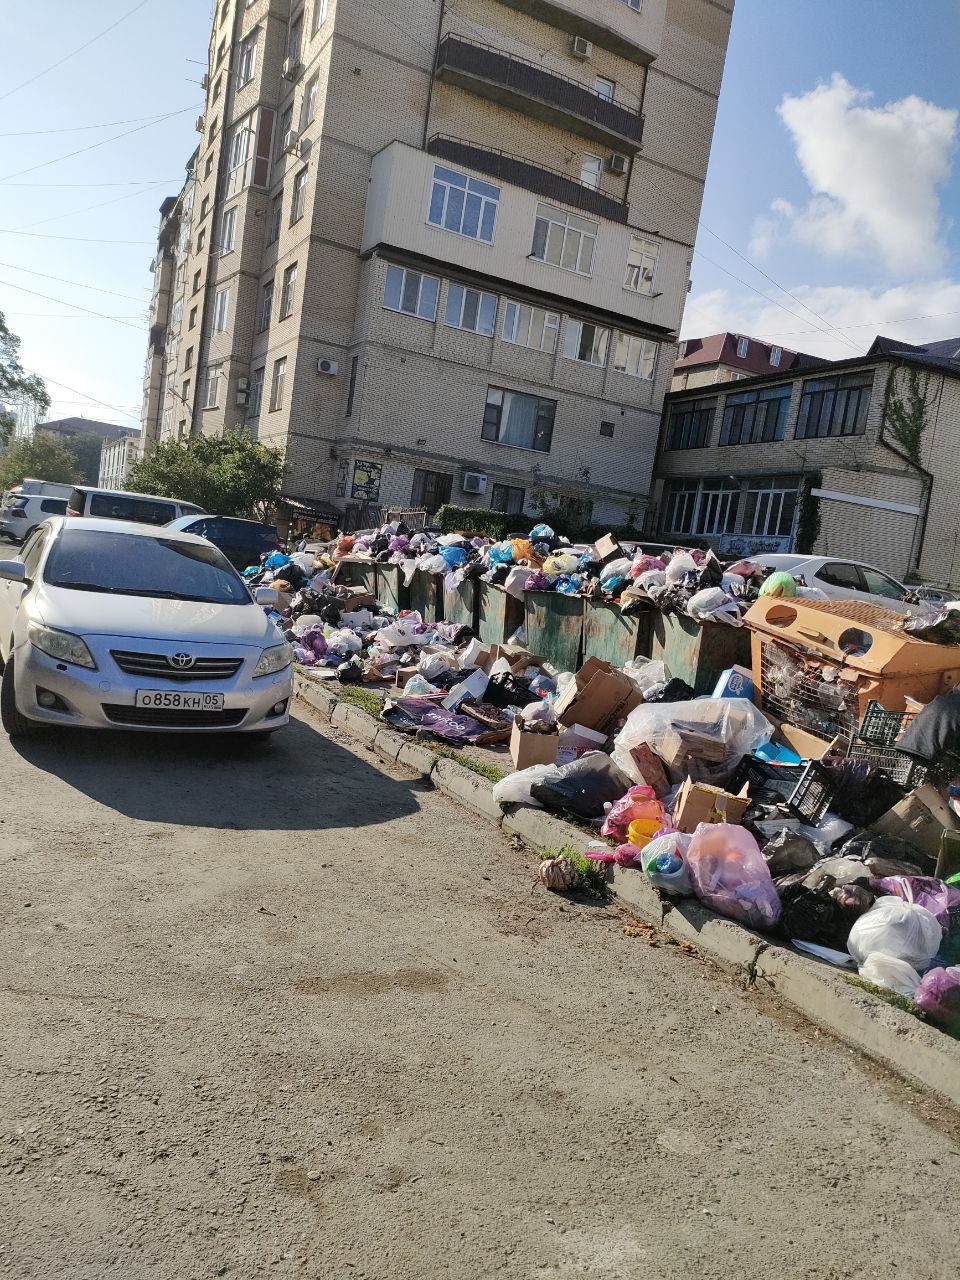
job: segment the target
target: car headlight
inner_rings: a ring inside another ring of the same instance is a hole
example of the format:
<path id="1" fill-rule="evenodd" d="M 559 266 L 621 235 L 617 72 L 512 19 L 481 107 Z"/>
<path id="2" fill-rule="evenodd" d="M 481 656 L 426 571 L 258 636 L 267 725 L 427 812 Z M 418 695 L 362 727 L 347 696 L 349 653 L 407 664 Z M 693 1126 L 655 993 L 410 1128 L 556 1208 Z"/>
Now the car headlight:
<path id="1" fill-rule="evenodd" d="M 95 670 L 97 666 L 91 652 L 82 638 L 71 633 L 50 628 L 31 621 L 28 626 L 28 637 L 32 645 L 51 657 L 63 662 Z"/>
<path id="2" fill-rule="evenodd" d="M 285 642 L 279 645 L 272 646 L 263 650 L 255 667 L 254 676 L 265 676 L 279 672 L 291 664 L 292 660 L 292 647 Z"/>

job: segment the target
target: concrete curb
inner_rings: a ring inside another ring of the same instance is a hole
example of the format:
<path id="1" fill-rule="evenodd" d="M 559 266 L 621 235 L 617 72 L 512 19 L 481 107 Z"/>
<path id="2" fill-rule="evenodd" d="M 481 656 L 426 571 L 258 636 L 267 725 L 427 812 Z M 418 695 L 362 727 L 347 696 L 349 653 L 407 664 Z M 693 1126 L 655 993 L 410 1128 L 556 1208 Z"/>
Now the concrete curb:
<path id="1" fill-rule="evenodd" d="M 611 888 L 617 901 L 672 937 L 693 944 L 703 954 L 750 985 L 768 990 L 854 1049 L 960 1108 L 960 1044 L 917 1018 L 849 982 L 843 972 L 771 943 L 768 939 L 713 913 L 696 900 L 666 901 L 639 871 L 613 866 Z M 338 701 L 335 692 L 297 673 L 294 693 L 340 730 L 373 748 L 381 757 L 413 771 L 454 801 L 512 834 L 516 834 L 537 851 L 567 847 L 583 852 L 594 842 L 589 834 L 533 806 L 515 805 L 503 811 L 492 799 L 490 782 L 470 770 L 389 729 L 357 707 Z"/>

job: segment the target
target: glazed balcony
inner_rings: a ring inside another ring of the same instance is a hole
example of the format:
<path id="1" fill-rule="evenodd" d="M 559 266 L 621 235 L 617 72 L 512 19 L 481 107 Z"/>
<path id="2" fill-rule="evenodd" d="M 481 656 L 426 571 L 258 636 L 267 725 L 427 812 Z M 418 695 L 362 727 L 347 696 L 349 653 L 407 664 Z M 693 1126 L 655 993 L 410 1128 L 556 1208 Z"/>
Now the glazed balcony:
<path id="1" fill-rule="evenodd" d="M 504 4 L 543 22 L 589 40 L 621 56 L 643 65 L 649 64 L 658 56 L 661 46 L 667 0 L 643 0 L 639 10 L 622 0 L 499 0 Z"/>
<path id="2" fill-rule="evenodd" d="M 530 61 L 483 43 L 450 34 L 444 37 L 439 47 L 435 73 L 437 78 L 517 111 L 540 119 L 617 151 L 636 152 L 642 144 L 643 120 L 638 99 L 627 99 L 622 92 L 608 97 L 575 80 Z"/>

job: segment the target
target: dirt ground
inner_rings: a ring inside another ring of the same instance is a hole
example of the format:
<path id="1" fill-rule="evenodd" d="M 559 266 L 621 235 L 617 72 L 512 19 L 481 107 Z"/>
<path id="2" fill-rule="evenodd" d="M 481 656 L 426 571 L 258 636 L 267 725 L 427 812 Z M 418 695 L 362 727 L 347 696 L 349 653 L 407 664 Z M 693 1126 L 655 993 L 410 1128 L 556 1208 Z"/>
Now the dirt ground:
<path id="1" fill-rule="evenodd" d="M 843 1280 L 957 1277 L 957 1188 L 960 1183 L 960 1122 L 950 1114 L 721 973 L 610 909 L 551 897 L 533 882 L 534 857 L 435 793 L 304 719 L 265 752 L 233 743 L 86 735 L 0 748 L 3 926 L 0 936 L 3 1067 L 0 1082 L 0 1276 L 81 1280 L 181 1280 L 283 1276 L 377 1280 L 633 1278 L 648 1280 Z"/>

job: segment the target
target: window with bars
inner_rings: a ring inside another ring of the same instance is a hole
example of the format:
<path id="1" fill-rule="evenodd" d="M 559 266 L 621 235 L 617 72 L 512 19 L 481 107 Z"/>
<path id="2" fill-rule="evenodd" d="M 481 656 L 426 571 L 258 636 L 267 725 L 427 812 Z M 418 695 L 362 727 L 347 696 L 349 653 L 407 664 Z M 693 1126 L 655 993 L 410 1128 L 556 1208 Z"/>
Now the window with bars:
<path id="1" fill-rule="evenodd" d="M 716 398 L 707 400 L 694 400 L 677 402 L 670 406 L 666 437 L 666 450 L 681 450 L 703 448 L 709 444 L 714 414 L 717 406 Z"/>
<path id="2" fill-rule="evenodd" d="M 805 439 L 859 435 L 865 432 L 873 381 L 873 370 L 836 377 L 811 379 L 803 384 L 796 434 L 796 439 Z"/>
<path id="3" fill-rule="evenodd" d="M 452 493 L 453 475 L 445 473 L 440 473 L 424 469 L 415 469 L 411 500 L 411 507 L 425 509 L 430 517 L 440 507 L 450 502 Z"/>
<path id="4" fill-rule="evenodd" d="M 792 391 L 791 384 L 752 392 L 731 393 L 727 396 L 724 405 L 719 442 L 720 446 L 775 442 L 783 439 Z"/>
<path id="5" fill-rule="evenodd" d="M 525 489 L 501 484 L 494 484 L 492 490 L 491 509 L 514 515 L 522 515 L 525 501 Z"/>

